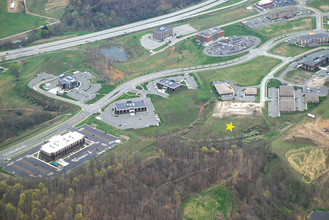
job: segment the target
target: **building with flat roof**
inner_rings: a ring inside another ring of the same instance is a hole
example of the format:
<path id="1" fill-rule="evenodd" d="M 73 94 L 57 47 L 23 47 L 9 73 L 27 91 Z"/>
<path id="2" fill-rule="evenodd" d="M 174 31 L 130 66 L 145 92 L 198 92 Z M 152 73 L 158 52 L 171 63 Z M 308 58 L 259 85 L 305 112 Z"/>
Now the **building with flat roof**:
<path id="1" fill-rule="evenodd" d="M 283 113 L 292 113 L 296 111 L 296 107 L 295 100 L 293 99 L 286 99 L 282 100 L 281 98 L 280 103 L 280 112 Z"/>
<path id="2" fill-rule="evenodd" d="M 196 42 L 203 45 L 216 40 L 220 38 L 221 37 L 225 36 L 225 32 L 221 28 L 215 27 L 210 29 L 209 29 L 199 33 L 196 36 Z"/>
<path id="3" fill-rule="evenodd" d="M 297 7 L 286 7 L 282 8 L 270 11 L 267 13 L 266 17 L 272 20 L 280 18 L 290 18 L 294 17 L 297 13 L 298 12 Z"/>
<path id="4" fill-rule="evenodd" d="M 312 57 L 312 56 L 307 59 L 306 59 L 301 63 L 301 67 L 307 70 L 313 71 L 314 69 L 318 68 L 322 65 L 326 63 L 327 61 L 326 57 L 320 56 Z"/>
<path id="5" fill-rule="evenodd" d="M 306 94 L 306 99 L 307 103 L 319 103 L 319 96 L 316 94 Z"/>
<path id="6" fill-rule="evenodd" d="M 271 0 L 262 0 L 257 3 L 257 4 L 261 6 L 264 6 L 273 4 L 273 1 Z"/>
<path id="7" fill-rule="evenodd" d="M 139 100 L 137 101 L 128 101 L 119 103 L 115 103 L 114 112 L 117 114 L 134 114 L 138 112 L 140 112 L 147 111 L 146 104 L 145 106 L 144 100 Z"/>
<path id="8" fill-rule="evenodd" d="M 78 81 L 74 76 L 64 75 L 59 77 L 58 84 L 61 88 L 61 89 L 65 90 L 68 90 L 78 87 Z"/>
<path id="9" fill-rule="evenodd" d="M 279 96 L 282 97 L 295 97 L 295 93 L 294 88 L 293 86 L 280 86 L 279 89 Z"/>
<path id="10" fill-rule="evenodd" d="M 302 46 L 313 46 L 320 45 L 329 43 L 329 34 L 325 33 L 309 33 L 311 34 L 301 35 L 296 38 L 296 44 Z"/>
<path id="11" fill-rule="evenodd" d="M 181 89 L 182 85 L 174 80 L 169 79 L 165 78 L 166 79 L 161 79 L 156 83 L 158 84 L 156 84 L 159 89 L 165 89 L 167 91 L 173 92 L 177 91 Z"/>
<path id="12" fill-rule="evenodd" d="M 245 93 L 246 96 L 257 96 L 257 88 L 255 87 L 251 88 L 246 88 Z"/>
<path id="13" fill-rule="evenodd" d="M 158 40 L 162 40 L 166 38 L 166 37 L 173 36 L 173 28 L 167 26 L 163 26 L 161 27 L 160 27 L 153 31 L 153 38 Z"/>
<path id="14" fill-rule="evenodd" d="M 40 155 L 40 157 L 46 160 L 47 161 L 53 161 L 61 158 L 81 147 L 83 147 L 85 143 L 85 139 L 83 135 L 75 131 L 74 132 L 70 132 L 63 135 L 61 135 L 53 136 L 48 142 L 41 146 Z"/>
<path id="15" fill-rule="evenodd" d="M 225 82 L 221 83 L 215 83 L 214 86 L 217 92 L 220 96 L 229 95 L 234 95 L 234 90 L 229 83 L 224 83 Z"/>

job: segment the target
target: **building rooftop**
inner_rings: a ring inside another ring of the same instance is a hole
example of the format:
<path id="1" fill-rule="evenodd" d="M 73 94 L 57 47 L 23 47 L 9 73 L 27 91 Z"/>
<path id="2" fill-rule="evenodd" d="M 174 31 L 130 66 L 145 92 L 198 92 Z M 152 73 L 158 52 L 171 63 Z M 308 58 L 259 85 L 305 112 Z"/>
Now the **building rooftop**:
<path id="1" fill-rule="evenodd" d="M 280 86 L 279 91 L 280 96 L 294 96 L 294 87 L 292 86 Z"/>
<path id="2" fill-rule="evenodd" d="M 41 150 L 49 154 L 56 152 L 77 141 L 83 138 L 85 136 L 75 131 L 74 132 L 70 132 L 63 135 L 57 135 L 52 137 L 48 142 L 41 146 Z"/>
<path id="3" fill-rule="evenodd" d="M 255 87 L 251 88 L 246 88 L 245 93 L 247 95 L 257 95 L 257 88 Z"/>
<path id="4" fill-rule="evenodd" d="M 139 100 L 137 101 L 128 101 L 121 103 L 115 103 L 116 109 L 119 110 L 129 110 L 131 108 L 139 108 L 146 107 L 145 102 L 144 104 L 144 100 Z"/>
<path id="5" fill-rule="evenodd" d="M 174 89 L 180 86 L 181 84 L 176 82 L 175 80 L 171 80 L 166 78 L 162 79 L 161 79 L 157 82 L 160 83 L 161 83 L 161 84 Z"/>
<path id="6" fill-rule="evenodd" d="M 326 33 L 309 33 L 311 34 L 301 35 L 297 37 L 300 40 L 307 40 L 319 38 L 323 38 L 328 37 L 328 34 Z"/>
<path id="7" fill-rule="evenodd" d="M 307 103 L 315 102 L 319 102 L 319 96 L 316 94 L 308 94 L 307 93 L 306 98 Z"/>
<path id="8" fill-rule="evenodd" d="M 166 26 L 162 26 L 153 31 L 155 33 L 162 33 L 168 30 L 173 29 L 173 28 Z"/>
<path id="9" fill-rule="evenodd" d="M 73 76 L 65 75 L 60 77 L 59 78 L 59 82 L 62 84 L 69 84 L 75 82 L 77 82 L 77 79 Z"/>
<path id="10" fill-rule="evenodd" d="M 293 99 L 286 99 L 284 100 L 280 100 L 280 111 L 285 112 L 289 112 L 293 111 L 292 112 L 296 111 L 296 109 L 295 100 Z"/>
<path id="11" fill-rule="evenodd" d="M 291 7 L 286 7 L 273 10 L 272 10 L 267 13 L 271 14 L 280 13 L 280 12 L 289 11 L 296 10 L 297 12 L 297 7 L 293 6 L 289 6 Z"/>
<path id="12" fill-rule="evenodd" d="M 199 36 L 208 37 L 218 33 L 222 32 L 224 31 L 220 28 L 216 27 L 209 29 L 202 32 L 198 33 Z"/>
<path id="13" fill-rule="evenodd" d="M 229 83 L 217 83 L 215 84 L 214 85 L 214 86 L 219 95 L 232 94 L 234 94 L 234 90 L 230 85 Z"/>
<path id="14" fill-rule="evenodd" d="M 313 66 L 325 60 L 326 60 L 326 58 L 322 56 L 320 56 L 318 57 L 310 58 L 303 61 L 302 64 L 309 65 L 309 66 Z"/>

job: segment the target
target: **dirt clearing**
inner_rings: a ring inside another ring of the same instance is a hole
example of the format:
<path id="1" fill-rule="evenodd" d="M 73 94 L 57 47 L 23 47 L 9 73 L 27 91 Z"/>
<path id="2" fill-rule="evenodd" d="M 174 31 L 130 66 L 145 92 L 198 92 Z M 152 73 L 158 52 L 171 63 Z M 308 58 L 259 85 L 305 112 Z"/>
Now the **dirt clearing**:
<path id="1" fill-rule="evenodd" d="M 217 102 L 213 112 L 212 116 L 215 117 L 221 118 L 231 116 L 248 116 L 257 114 L 261 113 L 262 109 L 264 105 L 260 103 L 248 103 L 236 102 L 224 101 L 222 102 Z"/>
<path id="2" fill-rule="evenodd" d="M 48 0 L 47 4 L 45 6 L 45 11 L 47 12 L 55 10 L 59 8 L 63 8 L 65 7 L 69 4 L 69 0 Z"/>
<path id="3" fill-rule="evenodd" d="M 325 82 L 326 84 L 326 79 L 328 78 L 322 78 L 316 77 L 315 79 L 310 82 L 309 82 L 307 86 L 310 87 L 320 87 L 324 86 Z"/>
<path id="4" fill-rule="evenodd" d="M 323 121 L 321 118 L 317 118 L 315 121 L 298 126 L 294 129 L 290 133 L 285 140 L 288 141 L 295 140 L 298 138 L 305 138 L 309 139 L 316 144 L 316 146 L 312 145 L 308 147 L 305 147 L 300 149 L 288 151 L 285 156 L 293 168 L 303 175 L 303 182 L 310 183 L 321 176 L 323 174 L 329 171 L 327 163 L 327 159 L 329 151 L 329 133 L 322 130 L 329 127 L 329 119 Z"/>
<path id="5" fill-rule="evenodd" d="M 18 5 L 20 2 L 8 0 L 7 3 L 7 11 L 11 13 L 15 13 L 18 12 Z M 15 6 L 12 10 L 11 6 L 12 3 L 15 3 Z"/>

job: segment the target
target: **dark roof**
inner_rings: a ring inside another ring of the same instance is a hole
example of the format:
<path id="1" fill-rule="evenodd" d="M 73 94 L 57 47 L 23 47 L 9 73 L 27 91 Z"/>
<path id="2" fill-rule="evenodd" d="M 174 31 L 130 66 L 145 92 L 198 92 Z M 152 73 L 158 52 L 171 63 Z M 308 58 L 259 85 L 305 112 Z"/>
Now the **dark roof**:
<path id="1" fill-rule="evenodd" d="M 121 103 L 115 103 L 116 109 L 119 110 L 129 110 L 131 108 L 139 108 L 146 107 L 145 102 L 144 104 L 144 100 L 139 100 L 137 101 L 128 101 Z"/>
<path id="2" fill-rule="evenodd" d="M 280 103 L 280 111 L 285 112 L 296 111 L 295 100 L 293 99 L 284 99 L 286 100 L 281 100 Z"/>
<path id="3" fill-rule="evenodd" d="M 307 94 L 306 97 L 306 99 L 308 103 L 311 102 L 319 102 L 319 96 L 316 94 Z"/>
<path id="4" fill-rule="evenodd" d="M 280 96 L 294 96 L 294 87 L 292 86 L 280 86 L 279 91 Z"/>
<path id="5" fill-rule="evenodd" d="M 165 32 L 165 31 L 173 29 L 173 28 L 167 26 L 163 26 L 161 27 L 160 27 L 153 31 L 155 33 L 160 33 L 158 34 Z"/>
<path id="6" fill-rule="evenodd" d="M 65 76 L 61 76 L 59 79 L 59 82 L 62 84 L 70 84 L 76 82 L 77 82 L 77 80 L 74 76 L 64 75 Z"/>
<path id="7" fill-rule="evenodd" d="M 199 33 L 197 34 L 200 36 L 208 37 L 218 33 L 222 32 L 224 31 L 220 28 L 216 27 L 209 29 Z"/>
<path id="8" fill-rule="evenodd" d="M 315 34 L 311 34 L 301 35 L 297 37 L 299 40 L 307 40 L 320 38 L 324 38 L 328 37 L 328 34 L 324 33 L 317 33 Z"/>
<path id="9" fill-rule="evenodd" d="M 322 56 L 324 57 L 328 59 L 329 59 L 329 52 L 326 54 Z"/>
<path id="10" fill-rule="evenodd" d="M 174 89 L 180 86 L 181 84 L 176 82 L 176 81 L 165 78 L 163 79 L 161 79 L 157 82 L 159 83 L 170 88 L 173 88 Z"/>
<path id="11" fill-rule="evenodd" d="M 320 57 L 316 57 L 307 59 L 302 62 L 302 64 L 309 65 L 309 66 L 313 66 L 325 60 L 326 58 L 321 56 Z"/>

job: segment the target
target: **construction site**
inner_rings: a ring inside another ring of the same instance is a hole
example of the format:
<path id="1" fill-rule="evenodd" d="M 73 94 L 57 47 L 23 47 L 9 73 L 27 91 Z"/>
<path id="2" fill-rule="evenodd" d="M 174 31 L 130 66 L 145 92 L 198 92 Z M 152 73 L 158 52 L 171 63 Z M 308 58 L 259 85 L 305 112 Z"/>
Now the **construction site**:
<path id="1" fill-rule="evenodd" d="M 260 103 L 237 102 L 226 101 L 222 101 L 216 103 L 212 116 L 214 117 L 221 118 L 231 116 L 249 116 L 259 114 L 262 112 L 262 107 L 263 109 L 264 104 Z"/>

